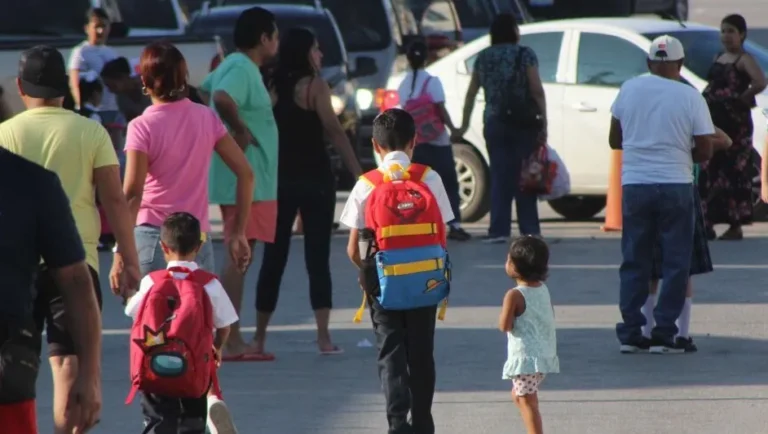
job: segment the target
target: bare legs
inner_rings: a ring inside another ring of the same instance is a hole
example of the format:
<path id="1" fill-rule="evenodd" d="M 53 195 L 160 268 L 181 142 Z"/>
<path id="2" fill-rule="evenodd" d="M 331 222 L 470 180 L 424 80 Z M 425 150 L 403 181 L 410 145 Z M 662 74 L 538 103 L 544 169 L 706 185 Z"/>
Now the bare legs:
<path id="1" fill-rule="evenodd" d="M 539 409 L 538 393 L 529 394 L 521 396 L 517 396 L 513 387 L 512 394 L 513 401 L 520 411 L 520 413 L 526 428 L 527 434 L 543 434 L 543 425 L 541 415 Z"/>
<path id="2" fill-rule="evenodd" d="M 225 265 L 220 274 L 220 279 L 225 290 L 239 315 L 241 311 L 245 276 L 238 268 L 237 265 L 232 263 L 231 259 L 227 256 Z M 224 355 L 231 357 L 241 355 L 249 351 L 249 347 L 243 339 L 240 328 L 240 320 L 230 326 L 230 334 L 224 349 Z M 254 253 L 255 241 L 251 241 L 251 258 Z"/>

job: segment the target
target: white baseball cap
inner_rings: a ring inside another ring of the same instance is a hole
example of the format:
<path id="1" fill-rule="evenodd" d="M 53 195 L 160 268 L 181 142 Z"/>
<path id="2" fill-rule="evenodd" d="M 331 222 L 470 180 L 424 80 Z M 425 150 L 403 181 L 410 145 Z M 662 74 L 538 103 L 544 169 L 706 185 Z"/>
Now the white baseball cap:
<path id="1" fill-rule="evenodd" d="M 684 49 L 682 43 L 674 37 L 667 35 L 662 35 L 653 40 L 648 55 L 648 59 L 654 61 L 679 61 L 685 57 Z"/>

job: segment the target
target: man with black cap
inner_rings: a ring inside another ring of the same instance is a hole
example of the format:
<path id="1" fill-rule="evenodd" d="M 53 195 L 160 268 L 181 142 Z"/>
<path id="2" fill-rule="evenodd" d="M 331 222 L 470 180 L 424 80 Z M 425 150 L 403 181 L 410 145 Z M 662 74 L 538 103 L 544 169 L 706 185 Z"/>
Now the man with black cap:
<path id="1" fill-rule="evenodd" d="M 622 241 L 623 262 L 620 268 L 620 308 L 623 320 L 616 327 L 621 353 L 649 352 L 660 354 L 685 353 L 685 347 L 675 340 L 678 329 L 675 323 L 683 310 L 692 257 L 694 222 L 693 163 L 710 159 L 714 146 L 720 146 L 721 136 L 717 135 L 706 102 L 696 89 L 682 82 L 680 74 L 684 59 L 683 44 L 674 37 L 663 35 L 652 42 L 647 61 L 651 74 L 633 78 L 624 83 L 611 109 L 612 116 L 609 138 L 611 149 L 622 150 L 622 214 L 623 218 Z M 642 328 L 647 321 L 641 310 L 648 297 L 654 251 L 657 240 L 661 242 L 663 283 L 654 311 L 655 323 L 650 340 L 642 335 Z"/>
<path id="2" fill-rule="evenodd" d="M 89 273 L 79 281 L 82 287 L 76 289 L 86 304 L 95 299 L 101 306 L 101 295 L 98 274 L 99 269 L 97 248 L 100 232 L 100 224 L 93 191 L 95 187 L 125 259 L 127 289 L 136 289 L 139 280 L 138 261 L 130 214 L 122 191 L 117 158 L 106 130 L 99 123 L 62 108 L 64 96 L 69 90 L 64 60 L 60 52 L 49 46 L 36 46 L 22 53 L 17 80 L 18 93 L 28 109 L 0 125 L 0 146 L 56 173 L 70 202 L 77 229 L 85 251 Z M 88 371 L 98 366 L 98 352 L 92 349 L 100 339 L 98 315 L 83 315 L 78 312 L 67 312 L 72 306 L 65 304 L 65 290 L 56 279 L 56 271 L 46 263 L 42 263 L 36 282 L 37 297 L 34 312 L 38 330 L 42 330 L 43 322 L 47 323 L 47 338 L 54 383 L 54 422 L 57 433 L 71 432 L 66 409 L 67 397 L 78 375 L 99 375 Z M 74 318 L 90 318 L 88 340 L 94 342 L 76 342 L 70 325 Z M 62 216 L 52 214 L 44 217 L 53 226 Z"/>

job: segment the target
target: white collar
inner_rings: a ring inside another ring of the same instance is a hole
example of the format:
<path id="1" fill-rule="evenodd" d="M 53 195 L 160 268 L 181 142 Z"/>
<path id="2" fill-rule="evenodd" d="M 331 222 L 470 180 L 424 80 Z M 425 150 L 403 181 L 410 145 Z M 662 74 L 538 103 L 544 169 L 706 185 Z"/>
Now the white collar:
<path id="1" fill-rule="evenodd" d="M 178 267 L 186 268 L 190 270 L 190 271 L 194 271 L 198 269 L 199 268 L 196 262 L 192 261 L 169 261 L 167 265 L 167 268 Z"/>
<path id="2" fill-rule="evenodd" d="M 397 163 L 401 165 L 406 168 L 411 164 L 411 160 L 405 152 L 401 151 L 393 151 L 386 154 L 383 158 L 380 167 L 385 167 L 389 164 L 393 163 Z"/>

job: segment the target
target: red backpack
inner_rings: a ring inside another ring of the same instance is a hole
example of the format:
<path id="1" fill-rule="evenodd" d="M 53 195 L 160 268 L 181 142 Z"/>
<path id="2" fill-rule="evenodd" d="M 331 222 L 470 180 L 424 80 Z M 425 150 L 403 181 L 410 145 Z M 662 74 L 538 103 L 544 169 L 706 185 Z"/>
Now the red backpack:
<path id="1" fill-rule="evenodd" d="M 213 351 L 213 317 L 211 301 L 203 287 L 217 276 L 201 270 L 191 270 L 181 267 L 173 267 L 166 270 L 159 270 L 149 274 L 154 283 L 141 305 L 131 330 L 130 371 L 132 386 L 125 404 L 130 404 L 138 390 L 167 397 L 178 398 L 193 398 L 203 396 L 208 390 L 215 365 Z M 185 279 L 174 279 L 172 272 L 189 273 Z"/>
<path id="2" fill-rule="evenodd" d="M 373 188 L 365 204 L 365 226 L 375 231 L 379 251 L 433 245 L 446 246 L 445 228 L 439 206 L 435 197 L 424 181 L 425 175 L 431 170 L 428 166 L 413 163 L 405 170 L 397 163 L 386 169 L 375 169 L 362 176 Z"/>
<path id="3" fill-rule="evenodd" d="M 413 118 L 416 126 L 416 144 L 432 142 L 440 137 L 445 131 L 445 126 L 437 107 L 432 97 L 427 91 L 427 86 L 432 78 L 430 75 L 423 83 L 420 93 L 414 98 L 410 97 L 404 104 L 403 109 L 409 113 Z"/>

